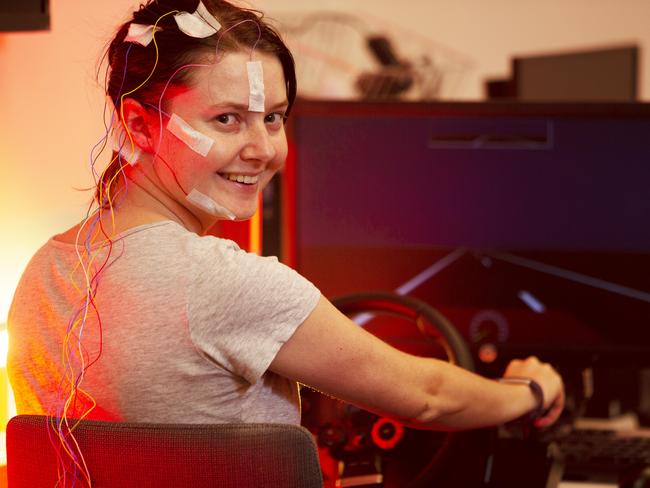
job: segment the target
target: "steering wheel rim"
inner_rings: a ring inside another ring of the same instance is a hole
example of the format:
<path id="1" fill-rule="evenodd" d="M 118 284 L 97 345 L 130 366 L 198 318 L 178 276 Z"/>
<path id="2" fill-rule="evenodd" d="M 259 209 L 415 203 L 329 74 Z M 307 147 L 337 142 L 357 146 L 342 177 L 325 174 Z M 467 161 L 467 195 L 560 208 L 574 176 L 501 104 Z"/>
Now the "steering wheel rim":
<path id="1" fill-rule="evenodd" d="M 471 352 L 462 336 L 448 319 L 434 308 L 421 300 L 409 296 L 383 292 L 363 292 L 336 297 L 331 300 L 333 305 L 346 315 L 351 315 L 378 311 L 403 317 L 413 320 L 421 334 L 427 338 L 428 336 L 425 325 L 419 318 L 423 317 L 427 319 L 429 323 L 435 326 L 436 330 L 445 341 L 441 344 L 446 351 L 452 363 L 470 371 L 475 371 L 474 363 Z"/>
<path id="2" fill-rule="evenodd" d="M 451 363 L 471 371 L 475 371 L 474 362 L 470 350 L 465 341 L 450 321 L 438 311 L 426 303 L 413 297 L 385 292 L 365 292 L 339 296 L 330 301 L 343 313 L 348 316 L 366 313 L 379 312 L 412 320 L 425 340 L 429 341 L 433 340 L 444 348 Z M 424 468 L 407 484 L 408 488 L 417 488 L 426 486 L 440 474 L 445 461 L 453 450 L 461 434 L 456 432 L 447 432 L 443 441 Z"/>

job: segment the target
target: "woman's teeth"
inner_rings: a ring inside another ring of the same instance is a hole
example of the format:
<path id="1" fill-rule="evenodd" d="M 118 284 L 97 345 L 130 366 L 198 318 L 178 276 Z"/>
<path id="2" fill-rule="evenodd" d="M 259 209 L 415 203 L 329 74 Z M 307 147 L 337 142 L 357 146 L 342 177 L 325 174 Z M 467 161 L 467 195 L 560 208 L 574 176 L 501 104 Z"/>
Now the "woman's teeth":
<path id="1" fill-rule="evenodd" d="M 222 174 L 223 177 L 228 180 L 239 183 L 250 184 L 254 184 L 258 182 L 260 176 L 251 176 L 231 174 Z"/>

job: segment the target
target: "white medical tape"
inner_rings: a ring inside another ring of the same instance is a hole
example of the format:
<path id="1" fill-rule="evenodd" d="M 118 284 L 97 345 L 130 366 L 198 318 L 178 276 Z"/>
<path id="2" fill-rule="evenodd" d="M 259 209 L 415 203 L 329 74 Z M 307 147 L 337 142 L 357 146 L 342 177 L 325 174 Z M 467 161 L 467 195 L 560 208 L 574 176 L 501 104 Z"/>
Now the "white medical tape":
<path id="1" fill-rule="evenodd" d="M 188 36 L 198 38 L 206 38 L 216 33 L 221 29 L 221 25 L 214 16 L 210 13 L 202 2 L 200 1 L 195 13 L 181 12 L 173 16 L 179 29 Z"/>
<path id="2" fill-rule="evenodd" d="M 206 195 L 195 189 L 192 189 L 190 193 L 186 197 L 187 200 L 210 214 L 219 217 L 223 217 L 234 221 L 236 217 L 235 214 Z"/>
<path id="3" fill-rule="evenodd" d="M 121 158 L 127 162 L 132 166 L 136 165 L 140 159 L 142 154 L 141 150 L 138 146 L 134 145 L 134 149 L 132 151 L 130 148 L 130 144 L 126 144 L 119 152 Z"/>
<path id="4" fill-rule="evenodd" d="M 265 112 L 265 99 L 263 73 L 263 70 L 261 61 L 247 61 L 247 68 L 249 87 L 249 106 L 248 110 L 252 112 Z"/>
<path id="5" fill-rule="evenodd" d="M 133 23 L 129 25 L 129 29 L 127 35 L 124 40 L 126 42 L 131 42 L 139 44 L 146 47 L 150 44 L 153 39 L 153 25 L 146 25 Z M 162 30 L 160 27 L 156 27 L 156 32 Z"/>
<path id="6" fill-rule="evenodd" d="M 195 130 L 180 117 L 175 114 L 172 114 L 167 124 L 166 128 L 174 135 L 194 151 L 205 157 L 208 153 L 214 143 L 214 140 L 207 136 Z"/>
<path id="7" fill-rule="evenodd" d="M 133 166 L 140 160 L 142 153 L 141 149 L 134 142 L 132 143 L 128 138 L 126 133 L 121 125 L 119 125 L 114 127 L 112 135 L 113 141 L 112 146 L 113 150 L 119 154 L 121 158 Z"/>

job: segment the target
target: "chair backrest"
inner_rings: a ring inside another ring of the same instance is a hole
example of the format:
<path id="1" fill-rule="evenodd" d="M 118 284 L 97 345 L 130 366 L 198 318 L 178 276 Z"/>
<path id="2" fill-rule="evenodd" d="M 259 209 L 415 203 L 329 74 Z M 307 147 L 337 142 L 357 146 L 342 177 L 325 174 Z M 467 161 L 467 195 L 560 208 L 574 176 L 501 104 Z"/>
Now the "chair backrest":
<path id="1" fill-rule="evenodd" d="M 322 488 L 322 479 L 316 446 L 310 432 L 300 426 L 280 424 L 220 424 L 206 425 L 122 423 L 84 420 L 73 431 L 90 473 L 93 488 L 165 488 L 217 488 L 273 487 L 290 488 Z M 48 416 L 20 415 L 10 419 L 7 428 L 7 471 L 9 488 L 25 488 L 54 487 L 58 481 L 56 452 L 50 440 L 53 431 L 48 432 Z M 76 487 L 81 488 L 86 486 L 77 480 Z"/>

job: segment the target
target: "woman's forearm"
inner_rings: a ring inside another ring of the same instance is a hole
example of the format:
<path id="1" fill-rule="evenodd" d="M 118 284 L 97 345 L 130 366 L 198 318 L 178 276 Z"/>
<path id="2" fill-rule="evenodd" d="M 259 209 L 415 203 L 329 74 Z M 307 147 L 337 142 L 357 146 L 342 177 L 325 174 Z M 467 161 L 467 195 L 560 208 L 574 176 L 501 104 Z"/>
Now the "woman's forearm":
<path id="1" fill-rule="evenodd" d="M 423 370 L 421 391 L 423 406 L 421 413 L 416 418 L 400 419 L 412 427 L 448 430 L 469 429 L 501 424 L 514 420 L 533 410 L 538 402 L 527 385 L 502 384 L 461 369 L 445 362 L 433 359 L 418 358 L 417 361 L 428 363 L 421 366 Z M 431 381 L 425 380 L 430 373 Z"/>

